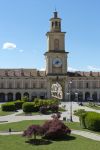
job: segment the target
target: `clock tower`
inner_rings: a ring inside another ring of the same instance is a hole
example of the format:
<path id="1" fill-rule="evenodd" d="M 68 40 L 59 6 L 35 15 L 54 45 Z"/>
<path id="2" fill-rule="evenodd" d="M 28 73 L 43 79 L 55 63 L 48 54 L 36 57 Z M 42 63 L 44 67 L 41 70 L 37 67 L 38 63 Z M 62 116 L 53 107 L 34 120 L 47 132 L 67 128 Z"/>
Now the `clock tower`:
<path id="1" fill-rule="evenodd" d="M 52 18 L 50 20 L 50 31 L 46 33 L 47 39 L 47 52 L 45 53 L 46 65 L 46 73 L 47 77 L 50 82 L 50 85 L 54 83 L 55 82 L 59 81 L 59 82 L 63 87 L 64 90 L 65 88 L 64 82 L 65 83 L 67 79 L 67 58 L 68 52 L 65 51 L 65 33 L 67 32 L 62 32 L 61 29 L 61 18 L 58 17 L 58 13 L 55 11 Z"/>
<path id="2" fill-rule="evenodd" d="M 53 18 L 50 19 L 50 32 L 47 32 L 46 37 L 47 35 L 47 52 L 45 53 L 46 59 L 46 74 L 49 75 L 55 75 L 59 74 L 58 75 L 62 74 L 63 75 L 67 73 L 67 56 L 68 52 L 65 52 L 65 33 L 67 32 L 62 32 L 61 29 L 61 18 L 58 17 L 58 13 L 56 12 L 54 12 L 54 14 Z"/>

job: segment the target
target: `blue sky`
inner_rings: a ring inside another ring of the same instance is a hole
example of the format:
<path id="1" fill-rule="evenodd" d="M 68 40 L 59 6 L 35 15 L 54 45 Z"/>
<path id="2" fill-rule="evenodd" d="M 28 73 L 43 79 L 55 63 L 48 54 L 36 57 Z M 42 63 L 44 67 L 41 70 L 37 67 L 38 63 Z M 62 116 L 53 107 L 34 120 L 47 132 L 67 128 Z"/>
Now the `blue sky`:
<path id="1" fill-rule="evenodd" d="M 43 69 L 45 66 L 45 59 L 44 54 L 47 48 L 47 43 L 45 34 L 49 29 L 50 26 L 49 21 L 53 14 L 52 14 L 56 6 L 56 8 L 59 13 L 59 15 L 62 19 L 62 31 L 66 31 L 66 42 L 65 40 L 66 47 L 66 51 L 69 51 L 68 64 L 70 70 L 100 71 L 100 0 L 0 0 L 0 68 L 34 68 Z"/>

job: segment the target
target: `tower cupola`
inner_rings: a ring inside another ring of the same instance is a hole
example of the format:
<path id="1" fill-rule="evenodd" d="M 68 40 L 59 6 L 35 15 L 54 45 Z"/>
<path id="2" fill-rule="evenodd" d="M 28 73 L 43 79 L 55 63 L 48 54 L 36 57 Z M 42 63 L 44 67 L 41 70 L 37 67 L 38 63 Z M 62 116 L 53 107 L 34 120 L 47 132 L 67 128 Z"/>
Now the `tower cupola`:
<path id="1" fill-rule="evenodd" d="M 50 31 L 53 32 L 61 32 L 61 18 L 58 17 L 58 12 L 56 11 L 55 10 L 53 18 L 50 19 L 51 24 L 51 28 Z"/>

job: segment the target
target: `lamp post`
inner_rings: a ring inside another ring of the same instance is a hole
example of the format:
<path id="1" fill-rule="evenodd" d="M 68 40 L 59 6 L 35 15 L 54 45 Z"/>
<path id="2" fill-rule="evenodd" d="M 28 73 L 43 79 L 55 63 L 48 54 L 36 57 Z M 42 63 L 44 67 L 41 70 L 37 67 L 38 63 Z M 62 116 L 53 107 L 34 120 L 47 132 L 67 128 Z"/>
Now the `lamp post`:
<path id="1" fill-rule="evenodd" d="M 70 105 L 70 110 L 69 108 L 70 114 L 70 119 L 69 117 L 70 122 L 73 122 L 72 115 L 72 106 L 71 93 L 71 86 L 72 82 L 71 80 L 68 84 L 68 93 L 67 94 L 69 99 Z"/>

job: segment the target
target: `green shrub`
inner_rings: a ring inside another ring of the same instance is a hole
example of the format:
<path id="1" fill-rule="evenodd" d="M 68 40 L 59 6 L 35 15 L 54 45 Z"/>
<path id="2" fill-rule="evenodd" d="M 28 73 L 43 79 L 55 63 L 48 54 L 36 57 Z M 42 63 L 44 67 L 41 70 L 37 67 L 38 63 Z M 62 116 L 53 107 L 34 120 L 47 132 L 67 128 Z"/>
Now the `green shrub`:
<path id="1" fill-rule="evenodd" d="M 23 96 L 21 99 L 21 101 L 28 102 L 29 100 L 30 99 L 26 96 Z"/>
<path id="2" fill-rule="evenodd" d="M 100 114 L 95 112 L 87 112 L 86 116 L 85 117 L 85 125 L 87 129 L 95 131 L 100 131 Z"/>
<path id="3" fill-rule="evenodd" d="M 24 101 L 23 101 L 18 100 L 14 102 L 15 104 L 16 110 L 21 109 L 22 109 L 22 104 L 23 106 Z"/>
<path id="4" fill-rule="evenodd" d="M 45 106 L 58 105 L 59 104 L 59 100 L 55 99 L 45 99 L 35 98 L 34 103 L 36 104 L 34 105 L 38 107 Z"/>
<path id="5" fill-rule="evenodd" d="M 22 108 L 25 113 L 31 112 L 35 112 L 39 111 L 38 107 L 35 106 L 34 102 L 25 102 L 24 104 L 23 102 Z"/>
<path id="6" fill-rule="evenodd" d="M 16 109 L 14 102 L 9 102 L 1 105 L 2 111 L 15 111 Z"/>

